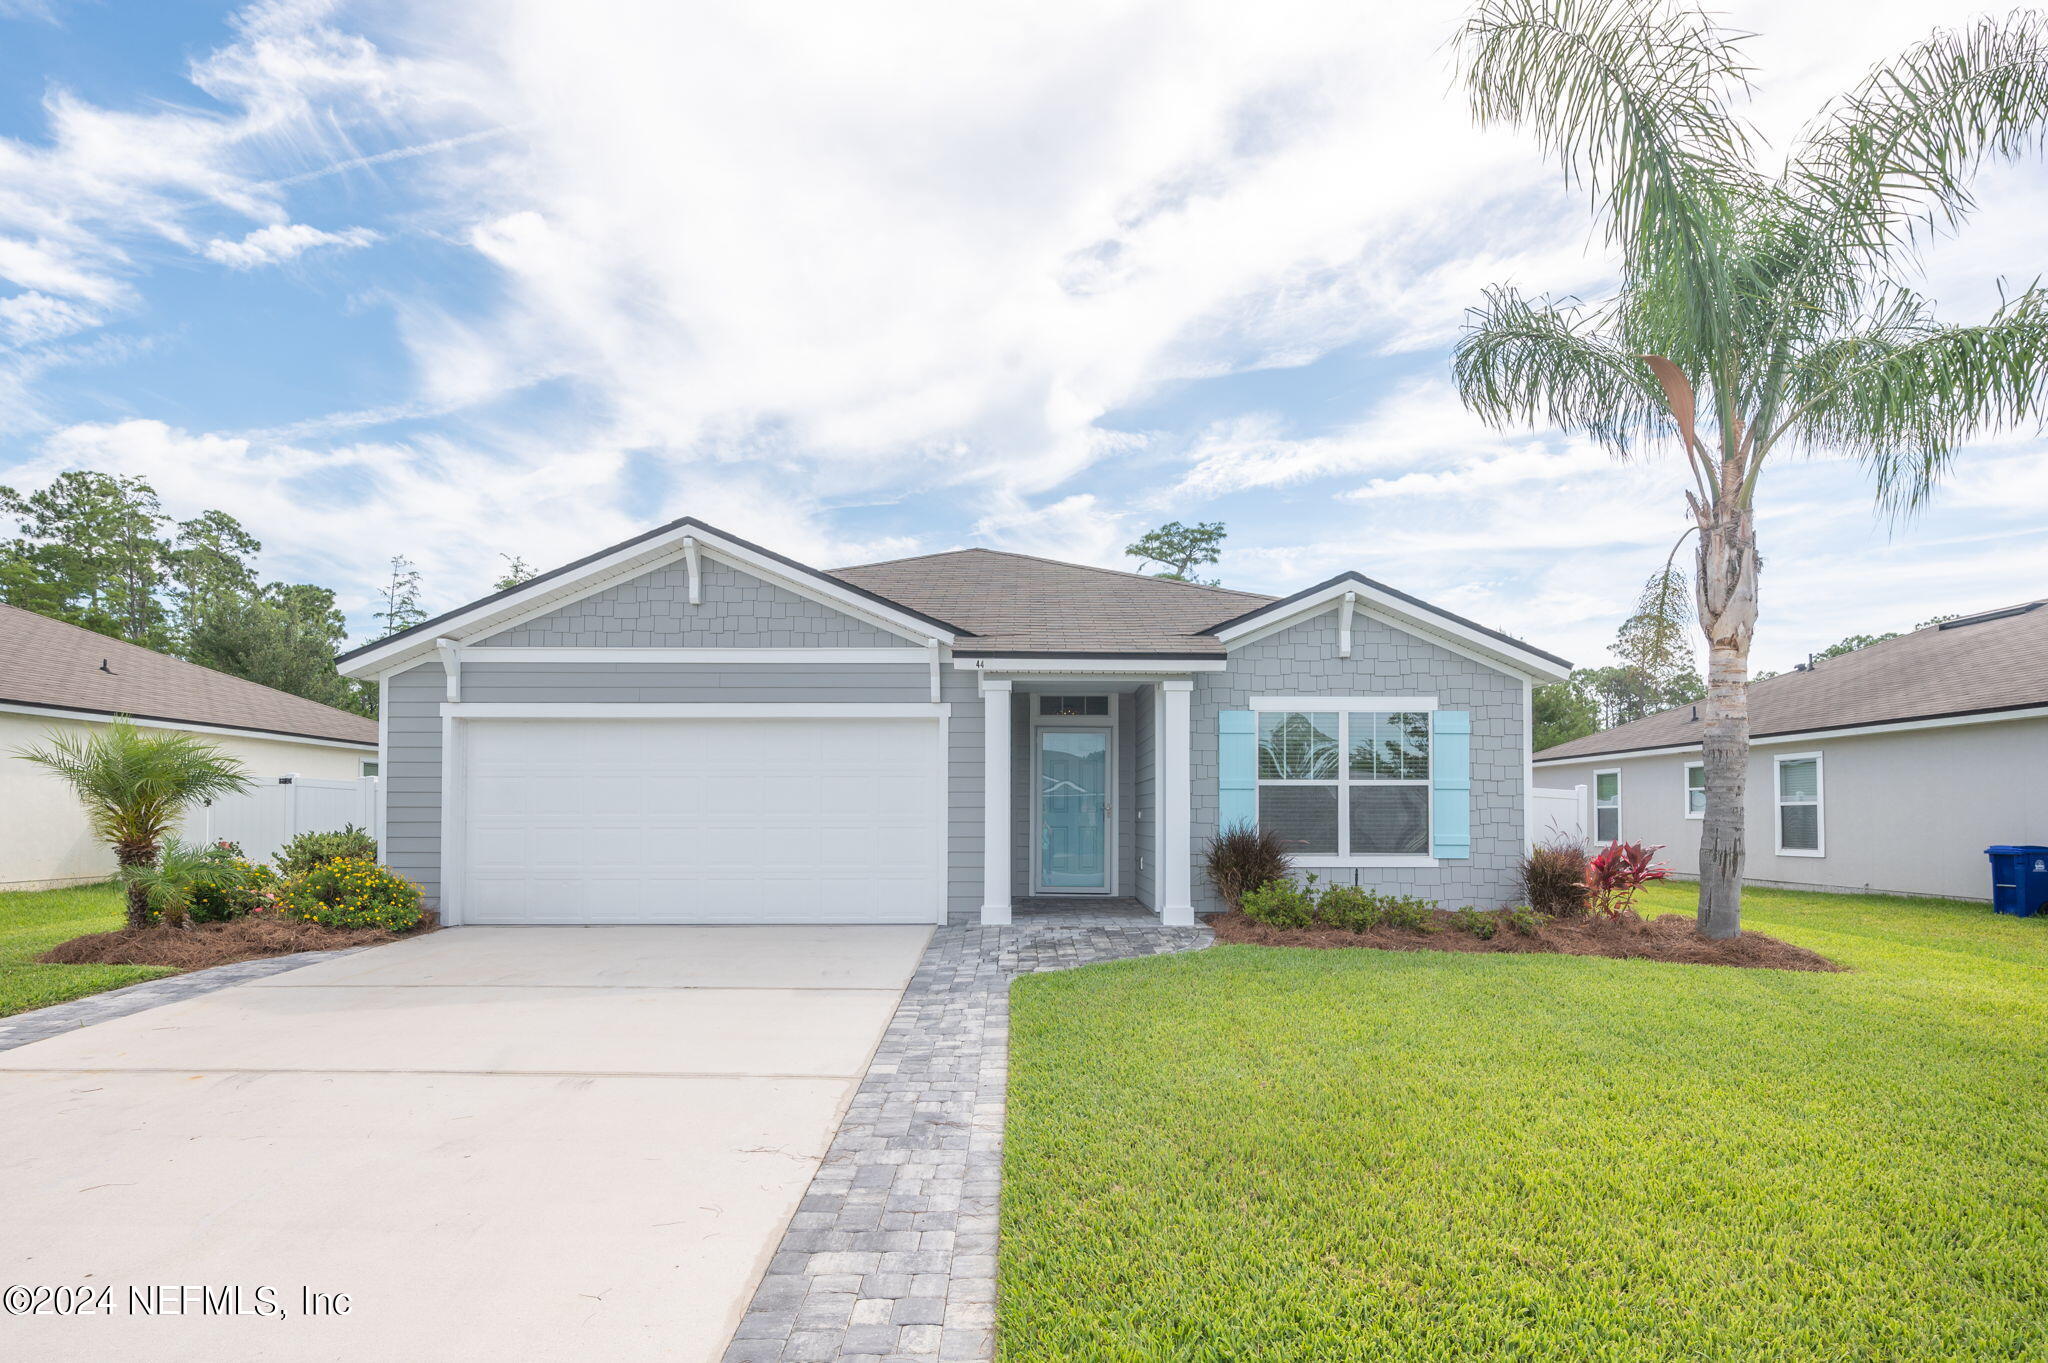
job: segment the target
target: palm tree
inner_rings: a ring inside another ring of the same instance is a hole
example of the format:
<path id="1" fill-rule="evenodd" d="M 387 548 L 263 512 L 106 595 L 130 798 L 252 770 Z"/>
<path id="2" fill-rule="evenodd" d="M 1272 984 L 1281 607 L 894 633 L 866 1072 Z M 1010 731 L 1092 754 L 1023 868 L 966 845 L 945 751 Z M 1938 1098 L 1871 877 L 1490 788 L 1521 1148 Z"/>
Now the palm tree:
<path id="1" fill-rule="evenodd" d="M 1755 503 L 1761 468 L 1774 453 L 1831 452 L 1859 457 L 1873 478 L 1879 507 L 1900 516 L 1917 508 L 1970 439 L 2041 418 L 2048 395 L 2048 295 L 2038 286 L 2007 292 L 1990 316 L 1972 325 L 1945 325 L 1908 281 L 1921 240 L 1959 225 L 1974 206 L 1969 186 L 1980 163 L 2038 150 L 2048 113 L 2048 29 L 2037 11 L 1932 34 L 1823 108 L 1775 170 L 1760 165 L 1760 138 L 1733 107 L 1747 88 L 1739 41 L 1701 11 L 1666 0 L 1480 0 L 1459 36 L 1464 75 L 1478 122 L 1526 128 L 1589 196 L 1621 267 L 1617 293 L 1597 305 L 1491 288 L 1456 348 L 1455 375 L 1466 405 L 1494 427 L 1548 425 L 1586 434 L 1623 459 L 1650 447 L 1682 453 L 1693 479 L 1686 499 L 1696 543 L 1695 615 L 1709 648 L 1699 930 L 1715 938 L 1740 931 L 1748 656 L 1759 603 Z"/>
<path id="2" fill-rule="evenodd" d="M 242 764 L 213 745 L 174 730 L 146 732 L 123 720 L 103 729 L 87 733 L 50 733 L 42 746 L 17 751 L 14 756 L 42 765 L 66 781 L 80 800 L 94 833 L 110 844 L 124 873 L 153 866 L 188 804 L 250 789 L 254 784 Z M 151 903 L 145 882 L 127 877 L 127 918 L 130 929 L 145 927 Z"/>

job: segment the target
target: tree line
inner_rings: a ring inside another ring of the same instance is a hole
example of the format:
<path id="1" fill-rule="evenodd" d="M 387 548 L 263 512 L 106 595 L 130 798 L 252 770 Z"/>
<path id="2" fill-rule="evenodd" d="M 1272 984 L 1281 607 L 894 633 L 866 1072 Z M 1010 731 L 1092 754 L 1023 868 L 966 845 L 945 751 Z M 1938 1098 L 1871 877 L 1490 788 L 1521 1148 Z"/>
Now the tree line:
<path id="1" fill-rule="evenodd" d="M 0 542 L 0 601 L 300 696 L 368 716 L 376 712 L 375 688 L 340 676 L 332 661 L 347 639 L 347 623 L 331 589 L 317 584 L 261 580 L 254 562 L 263 545 L 232 516 L 216 509 L 179 521 L 164 512 L 156 492 L 144 478 L 72 470 L 28 495 L 0 485 L 0 513 L 17 521 L 17 534 Z M 379 617 L 419 615 L 416 572 L 407 581 L 395 562 L 395 584 Z"/>

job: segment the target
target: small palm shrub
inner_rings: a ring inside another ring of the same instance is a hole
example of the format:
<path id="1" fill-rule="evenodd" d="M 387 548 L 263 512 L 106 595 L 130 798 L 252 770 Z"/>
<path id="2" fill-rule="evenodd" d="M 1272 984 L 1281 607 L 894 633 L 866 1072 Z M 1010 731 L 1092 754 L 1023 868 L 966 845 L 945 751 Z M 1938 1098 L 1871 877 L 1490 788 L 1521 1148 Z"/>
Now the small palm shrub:
<path id="1" fill-rule="evenodd" d="M 1550 917 L 1577 917 L 1586 911 L 1587 894 L 1586 883 L 1587 853 L 1578 843 L 1565 839 L 1556 839 L 1535 847 L 1520 863 L 1520 879 L 1524 899 L 1534 911 Z"/>
<path id="2" fill-rule="evenodd" d="M 246 861 L 237 845 L 225 842 L 201 845 L 173 842 L 164 845 L 154 865 L 124 867 L 121 878 L 131 891 L 140 891 L 148 905 L 147 921 L 172 925 L 229 921 L 270 907 L 273 878 L 267 868 Z"/>
<path id="3" fill-rule="evenodd" d="M 1304 928 L 1314 925 L 1317 915 L 1317 899 L 1312 890 L 1283 877 L 1268 881 L 1244 893 L 1240 904 L 1241 912 L 1255 921 L 1279 928 Z"/>
<path id="4" fill-rule="evenodd" d="M 1278 834 L 1242 822 L 1222 831 L 1210 839 L 1205 852 L 1205 871 L 1223 899 L 1231 908 L 1242 908 L 1246 896 L 1262 887 L 1287 878 L 1291 868 L 1291 860 Z"/>
<path id="5" fill-rule="evenodd" d="M 375 838 L 363 828 L 350 824 L 338 831 L 306 832 L 293 837 L 273 857 L 280 874 L 287 877 L 296 876 L 318 865 L 340 858 L 376 862 L 378 855 L 378 846 Z"/>
<path id="6" fill-rule="evenodd" d="M 127 926 L 132 929 L 144 928 L 154 913 L 147 878 L 190 804 L 250 789 L 254 784 L 242 763 L 214 745 L 185 733 L 143 730 L 124 720 L 87 733 L 51 732 L 40 747 L 18 750 L 12 755 L 44 767 L 71 786 L 95 835 L 109 845 L 119 865 L 127 896 Z"/>
<path id="7" fill-rule="evenodd" d="M 278 892 L 283 911 L 323 926 L 337 929 L 378 928 L 402 933 L 419 926 L 423 918 L 420 889 L 409 881 L 368 860 L 344 857 L 321 862 L 285 880 Z"/>

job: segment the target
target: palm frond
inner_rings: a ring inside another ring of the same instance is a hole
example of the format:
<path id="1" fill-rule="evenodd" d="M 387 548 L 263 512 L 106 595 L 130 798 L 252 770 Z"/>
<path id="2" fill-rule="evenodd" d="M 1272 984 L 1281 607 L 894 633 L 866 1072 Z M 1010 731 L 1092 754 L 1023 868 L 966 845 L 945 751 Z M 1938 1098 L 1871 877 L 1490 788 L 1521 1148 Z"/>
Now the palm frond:
<path id="1" fill-rule="evenodd" d="M 1940 31 L 1872 70 L 1859 85 L 1826 108 L 1795 150 L 1786 173 L 1787 185 L 1822 209 L 1830 225 L 1824 236 L 1840 242 L 1845 254 L 1865 263 L 1878 262 L 1911 244 L 1918 228 L 1955 227 L 1975 206 L 1969 184 L 1986 159 L 2010 159 L 2040 147 L 2048 121 L 2048 17 L 2024 9 L 2002 19 L 1987 16 L 1964 28 Z"/>
<path id="2" fill-rule="evenodd" d="M 1871 470 L 1880 504 L 1896 514 L 1917 509 L 1946 470 L 1955 452 L 1975 437 L 2048 419 L 2048 291 L 2037 285 L 2005 300 L 1989 319 L 1976 325 L 1944 325 L 1935 320 L 1930 302 L 1906 289 L 1895 290 L 1859 325 L 1803 356 L 1790 387 L 1797 406 L 1787 420 L 1788 437 L 1805 446 L 1857 453 Z"/>
<path id="3" fill-rule="evenodd" d="M 241 763 L 210 743 L 179 731 L 145 731 L 124 720 L 84 733 L 51 733 L 40 746 L 16 751 L 15 756 L 42 766 L 71 785 L 95 834 L 118 849 L 160 848 L 189 804 L 248 789 L 254 784 Z"/>
<path id="4" fill-rule="evenodd" d="M 1461 33 L 1466 82 L 1477 121 L 1528 128 L 1575 182 L 1585 182 L 1633 278 L 1679 280 L 1691 306 L 1671 315 L 1698 330 L 1697 351 L 1720 357 L 1730 342 L 1723 320 L 1733 284 L 1726 249 L 1730 226 L 1740 215 L 1742 201 L 1762 187 L 1752 165 L 1752 134 L 1730 110 L 1730 95 L 1747 80 L 1737 35 L 1724 32 L 1702 10 L 1657 0 L 1480 0 Z"/>
<path id="5" fill-rule="evenodd" d="M 1470 310 L 1468 325 L 1454 352 L 1454 373 L 1464 403 L 1492 426 L 1543 425 L 1583 433 L 1625 458 L 1639 442 L 1675 438 L 1675 428 L 1661 391 L 1638 355 L 1599 331 L 1600 316 L 1545 299 L 1528 299 L 1510 286 L 1488 289 L 1484 306 Z"/>

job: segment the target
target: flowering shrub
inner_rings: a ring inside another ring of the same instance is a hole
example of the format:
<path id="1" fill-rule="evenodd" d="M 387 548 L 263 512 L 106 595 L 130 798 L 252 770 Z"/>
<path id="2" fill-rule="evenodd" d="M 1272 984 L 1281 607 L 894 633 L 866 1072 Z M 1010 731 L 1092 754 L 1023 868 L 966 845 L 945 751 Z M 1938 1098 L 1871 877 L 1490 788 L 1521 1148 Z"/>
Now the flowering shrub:
<path id="1" fill-rule="evenodd" d="M 284 881 L 278 893 L 284 912 L 330 928 L 379 928 L 402 932 L 417 927 L 422 920 L 421 893 L 414 884 L 368 860 L 344 857 L 321 862 Z"/>
<path id="2" fill-rule="evenodd" d="M 1662 845 L 1646 847 L 1642 844 L 1615 842 L 1588 861 L 1584 877 L 1587 903 L 1592 910 L 1614 920 L 1632 911 L 1633 901 L 1644 884 L 1667 877 L 1669 868 L 1653 863 L 1654 855 Z"/>

